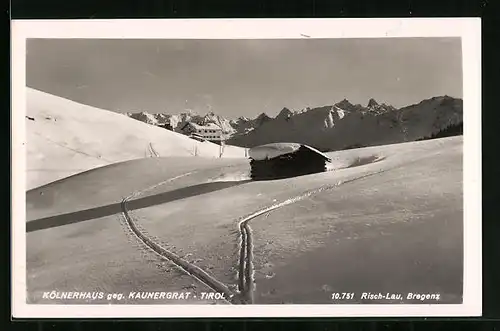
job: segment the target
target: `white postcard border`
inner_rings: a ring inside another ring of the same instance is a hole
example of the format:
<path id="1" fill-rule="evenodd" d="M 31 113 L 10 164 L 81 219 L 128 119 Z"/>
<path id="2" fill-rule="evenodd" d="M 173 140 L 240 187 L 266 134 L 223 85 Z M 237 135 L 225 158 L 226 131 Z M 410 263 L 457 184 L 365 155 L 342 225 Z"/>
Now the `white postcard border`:
<path id="1" fill-rule="evenodd" d="M 481 24 L 480 18 L 406 18 L 374 19 L 263 19 L 145 20 L 13 20 L 12 25 L 12 74 L 11 78 L 12 90 L 11 132 L 12 136 L 12 216 L 11 222 L 12 254 L 12 316 L 18 318 L 95 318 L 194 317 L 365 317 L 400 316 L 480 316 L 482 299 L 481 210 Z M 311 38 L 402 38 L 406 37 L 460 37 L 462 41 L 464 122 L 464 178 L 464 282 L 463 303 L 456 305 L 431 304 L 427 305 L 336 305 L 237 305 L 233 306 L 191 305 L 35 305 L 26 303 L 26 214 L 25 209 L 26 165 L 25 126 L 24 122 L 26 85 L 26 38 L 156 39 L 288 39 Z"/>

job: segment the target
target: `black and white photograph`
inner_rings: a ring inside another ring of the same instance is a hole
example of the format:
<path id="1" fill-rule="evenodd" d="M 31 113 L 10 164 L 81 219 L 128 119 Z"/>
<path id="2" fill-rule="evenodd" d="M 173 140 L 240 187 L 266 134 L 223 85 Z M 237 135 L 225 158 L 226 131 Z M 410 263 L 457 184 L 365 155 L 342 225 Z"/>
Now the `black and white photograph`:
<path id="1" fill-rule="evenodd" d="M 314 316 L 314 311 L 323 316 L 470 315 L 480 314 L 480 76 L 480 20 L 357 20 L 344 23 L 333 20 L 274 20 L 274 31 L 251 20 L 156 22 L 149 25 L 138 22 L 108 22 L 47 22 L 15 22 L 13 30 L 16 62 L 13 66 L 13 144 L 18 210 L 13 217 L 13 297 L 23 314 L 42 316 L 141 316 Z"/>

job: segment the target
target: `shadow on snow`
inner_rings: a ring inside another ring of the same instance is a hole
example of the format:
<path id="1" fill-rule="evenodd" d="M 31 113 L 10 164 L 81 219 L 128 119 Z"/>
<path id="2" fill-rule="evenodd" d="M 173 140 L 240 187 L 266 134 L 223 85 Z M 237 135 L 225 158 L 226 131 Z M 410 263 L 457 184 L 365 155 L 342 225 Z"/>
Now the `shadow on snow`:
<path id="1" fill-rule="evenodd" d="M 127 204 L 129 210 L 141 209 L 157 205 L 187 198 L 209 193 L 244 184 L 252 180 L 243 180 L 241 181 L 228 181 L 205 183 L 182 188 L 136 199 L 130 200 Z M 71 224 L 104 217 L 116 214 L 121 212 L 121 202 L 113 204 L 87 209 L 69 213 L 33 220 L 26 223 L 26 232 L 30 232 Z"/>

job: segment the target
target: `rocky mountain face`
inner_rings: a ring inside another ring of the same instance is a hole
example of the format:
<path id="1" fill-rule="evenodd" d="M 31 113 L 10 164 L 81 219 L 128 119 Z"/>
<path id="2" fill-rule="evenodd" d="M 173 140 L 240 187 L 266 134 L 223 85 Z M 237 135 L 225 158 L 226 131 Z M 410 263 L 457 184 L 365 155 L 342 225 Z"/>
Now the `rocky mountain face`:
<path id="1" fill-rule="evenodd" d="M 222 128 L 223 132 L 227 135 L 231 135 L 236 132 L 229 120 L 212 112 L 202 115 L 201 115 L 189 110 L 178 114 L 170 115 L 170 114 L 141 112 L 137 113 L 126 113 L 126 115 L 134 119 L 153 125 L 167 127 L 174 131 L 178 132 L 188 122 L 192 122 L 201 125 L 205 125 L 212 122 Z"/>
<path id="2" fill-rule="evenodd" d="M 331 106 L 326 106 L 297 111 L 292 111 L 285 108 L 273 119 L 269 120 L 258 128 L 242 135 L 234 135 L 228 140 L 228 144 L 246 147 L 252 147 L 269 143 L 280 142 L 294 142 L 306 144 L 324 151 L 331 151 L 357 147 L 378 145 L 411 141 L 434 135 L 452 125 L 462 123 L 463 117 L 463 105 L 462 100 L 446 96 L 442 96 L 424 100 L 417 104 L 399 109 L 370 99 L 367 106 L 351 103 L 347 100 L 343 100 Z"/>
<path id="3" fill-rule="evenodd" d="M 235 131 L 233 135 L 242 135 L 246 134 L 255 129 L 261 126 L 265 123 L 273 119 L 266 114 L 262 113 L 254 119 L 252 119 L 245 117 L 240 117 L 236 120 L 230 120 L 230 124 L 234 129 Z"/>
<path id="4" fill-rule="evenodd" d="M 252 119 L 242 116 L 236 119 L 229 120 L 211 111 L 203 116 L 191 111 L 187 111 L 181 113 L 172 115 L 168 114 L 158 113 L 139 112 L 135 113 L 125 113 L 126 116 L 143 122 L 152 125 L 165 127 L 165 126 L 174 131 L 179 132 L 184 125 L 188 122 L 192 122 L 201 125 L 205 125 L 211 123 L 215 124 L 222 128 L 224 134 L 225 134 L 229 137 L 237 135 L 243 135 L 273 119 L 266 114 L 262 113 L 254 119 Z"/>
<path id="5" fill-rule="evenodd" d="M 236 119 L 229 120 L 212 112 L 205 115 L 201 115 L 188 111 L 175 115 L 142 113 L 129 113 L 125 115 L 149 124 L 168 127 L 175 131 L 179 131 L 182 126 L 189 121 L 202 125 L 213 123 L 221 127 L 228 138 L 227 143 L 233 145 L 245 147 L 251 147 L 276 142 L 295 142 L 309 145 L 323 151 L 330 151 L 356 147 L 394 143 L 417 140 L 434 135 L 450 126 L 462 123 L 463 113 L 463 105 L 462 100 L 446 96 L 440 96 L 421 101 L 420 103 L 398 109 L 390 105 L 380 104 L 374 99 L 370 99 L 366 106 L 351 103 L 345 99 L 333 105 L 297 110 L 291 110 L 285 107 L 273 118 L 264 113 L 252 119 L 243 116 Z"/>

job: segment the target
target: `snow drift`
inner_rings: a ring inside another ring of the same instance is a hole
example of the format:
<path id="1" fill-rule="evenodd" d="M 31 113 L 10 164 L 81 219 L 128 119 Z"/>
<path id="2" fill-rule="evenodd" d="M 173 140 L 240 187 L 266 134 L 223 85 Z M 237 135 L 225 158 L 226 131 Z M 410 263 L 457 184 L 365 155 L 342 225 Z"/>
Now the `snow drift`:
<path id="1" fill-rule="evenodd" d="M 274 143 L 255 147 L 248 150 L 249 157 L 255 160 L 262 160 L 274 158 L 285 154 L 292 153 L 298 150 L 301 145 L 296 143 Z"/>

